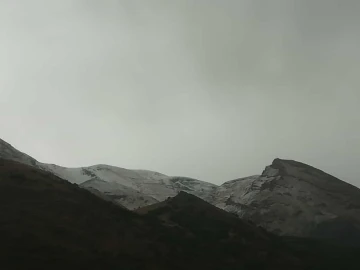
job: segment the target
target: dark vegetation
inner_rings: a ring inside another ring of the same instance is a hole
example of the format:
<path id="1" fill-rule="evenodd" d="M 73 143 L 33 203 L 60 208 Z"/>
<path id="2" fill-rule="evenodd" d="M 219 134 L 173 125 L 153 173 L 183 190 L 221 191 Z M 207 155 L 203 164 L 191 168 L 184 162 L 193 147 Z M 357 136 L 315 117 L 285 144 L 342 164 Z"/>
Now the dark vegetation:
<path id="1" fill-rule="evenodd" d="M 0 264 L 2 269 L 69 269 L 160 269 L 226 269 L 352 269 L 343 267 L 332 268 L 331 260 L 328 256 L 334 253 L 339 254 L 335 260 L 345 266 L 344 259 L 351 263 L 358 250 L 330 245 L 322 243 L 317 246 L 308 240 L 281 239 L 250 223 L 240 220 L 233 215 L 225 212 L 191 195 L 182 192 L 176 197 L 151 208 L 139 210 L 140 215 L 121 208 L 108 201 L 102 200 L 88 191 L 46 172 L 15 162 L 0 159 Z"/>
<path id="2" fill-rule="evenodd" d="M 336 241 L 324 238 L 312 238 L 280 237 L 269 233 L 260 227 L 256 227 L 251 221 L 241 221 L 233 215 L 225 212 L 210 205 L 194 196 L 185 193 L 181 193 L 176 197 L 165 202 L 150 206 L 137 210 L 140 214 L 151 216 L 171 225 L 185 228 L 192 233 L 201 239 L 200 243 L 207 243 L 209 248 L 217 241 L 225 243 L 224 249 L 232 247 L 249 258 L 249 269 L 265 269 L 266 265 L 277 263 L 279 269 L 295 269 L 294 267 L 286 268 L 286 265 L 292 264 L 307 270 L 355 269 L 359 269 L 360 247 L 360 242 L 353 230 L 341 230 L 342 232 L 346 231 L 352 235 L 354 239 L 351 243 L 343 241 Z M 212 235 L 211 241 L 207 236 Z M 216 246 L 221 246 L 217 242 Z M 280 261 L 275 261 L 280 257 Z"/>
<path id="3" fill-rule="evenodd" d="M 311 270 L 352 269 L 359 269 L 360 263 L 360 246 L 348 245 L 344 243 L 340 243 L 337 241 L 321 239 L 309 238 L 285 237 L 282 239 L 288 250 L 295 254 L 305 262 L 306 262 L 306 269 Z"/>

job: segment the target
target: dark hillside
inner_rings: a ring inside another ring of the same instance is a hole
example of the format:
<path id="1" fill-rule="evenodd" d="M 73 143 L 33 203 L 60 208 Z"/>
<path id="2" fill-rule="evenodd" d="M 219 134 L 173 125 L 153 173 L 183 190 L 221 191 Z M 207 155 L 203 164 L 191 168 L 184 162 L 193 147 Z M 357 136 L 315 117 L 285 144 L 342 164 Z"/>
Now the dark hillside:
<path id="1" fill-rule="evenodd" d="M 183 192 L 171 199 L 145 209 L 141 209 L 137 213 L 131 212 L 96 196 L 90 192 L 48 173 L 27 165 L 0 159 L 0 263 L 2 268 L 7 270 L 16 269 L 88 269 L 154 269 L 158 270 L 173 269 L 207 269 L 211 270 L 220 269 L 235 270 L 248 269 L 321 269 L 329 261 L 326 256 L 329 248 L 334 253 L 340 249 L 327 245 L 321 247 L 325 252 L 319 253 L 320 247 L 313 248 L 313 243 L 308 241 L 284 241 L 280 238 L 213 206 L 194 196 Z M 341 263 L 344 258 L 354 258 L 355 250 L 351 249 L 350 257 L 341 252 L 337 260 Z M 311 265 L 318 268 L 307 268 Z M 344 267 L 340 269 L 352 269 Z"/>
<path id="2" fill-rule="evenodd" d="M 89 192 L 46 172 L 12 161 L 0 160 L 0 260 L 5 269 L 127 269 L 252 269 L 256 266 L 260 269 L 277 269 L 279 261 L 293 267 L 299 263 L 289 255 L 290 260 L 285 260 L 282 252 L 272 254 L 267 248 L 269 240 L 260 233 L 253 232 L 250 225 L 240 226 L 238 231 L 228 232 L 229 225 L 242 224 L 237 218 L 198 199 L 190 202 L 196 209 L 200 209 L 204 213 L 213 213 L 214 207 L 217 213 L 209 219 L 199 219 L 185 213 L 188 207 L 174 215 L 175 219 L 183 221 L 182 226 L 170 226 L 151 216 L 142 216 L 118 207 L 110 202 L 101 199 Z M 180 195 L 175 200 L 183 201 L 184 196 Z M 247 247 L 252 245 L 251 249 L 244 253 Z M 215 222 L 206 226 L 204 222 Z M 222 219 L 225 215 L 224 226 Z"/>

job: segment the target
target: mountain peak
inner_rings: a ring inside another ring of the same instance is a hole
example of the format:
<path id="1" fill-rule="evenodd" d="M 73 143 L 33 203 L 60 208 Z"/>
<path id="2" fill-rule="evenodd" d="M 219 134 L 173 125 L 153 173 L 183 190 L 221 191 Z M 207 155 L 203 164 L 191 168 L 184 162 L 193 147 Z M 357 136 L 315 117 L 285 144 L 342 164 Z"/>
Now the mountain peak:
<path id="1" fill-rule="evenodd" d="M 281 169 L 282 168 L 285 166 L 291 166 L 305 168 L 309 168 L 319 170 L 309 165 L 298 161 L 286 159 L 275 158 L 273 161 L 271 166 L 275 168 Z"/>
<path id="2" fill-rule="evenodd" d="M 198 208 L 201 207 L 201 208 L 210 206 L 216 208 L 216 207 L 208 203 L 196 196 L 191 194 L 184 191 L 180 191 L 177 195 L 173 197 L 169 197 L 167 200 L 138 209 L 137 212 L 141 214 L 144 214 L 157 209 L 166 207 L 166 206 L 178 208 L 187 208 L 195 210 L 194 209 L 194 207 Z"/>
<path id="3" fill-rule="evenodd" d="M 271 165 L 267 166 L 260 177 L 250 177 L 226 183 L 218 189 L 215 197 L 217 198 L 216 205 L 221 208 L 234 213 L 241 217 L 247 218 L 275 233 L 283 235 L 308 236 L 318 232 L 315 228 L 328 221 L 327 228 L 340 230 L 339 235 L 343 232 L 344 225 L 332 222 L 332 220 L 340 217 L 342 218 L 353 217 L 350 225 L 357 223 L 353 227 L 360 227 L 360 218 L 359 214 L 360 204 L 360 189 L 353 186 L 321 170 L 301 162 L 276 158 Z M 334 235 L 328 234 L 330 239 Z"/>
<path id="4" fill-rule="evenodd" d="M 306 169 L 312 169 L 321 171 L 311 166 L 304 163 L 298 161 L 285 159 L 275 158 L 270 166 L 273 168 L 280 169 L 278 170 L 283 170 L 289 167 L 294 167 Z"/>
<path id="5" fill-rule="evenodd" d="M 274 176 L 278 175 L 285 176 L 290 176 L 295 177 L 301 179 L 307 179 L 314 184 L 321 185 L 325 184 L 330 187 L 332 186 L 336 186 L 340 185 L 345 187 L 346 186 L 353 188 L 354 186 L 339 179 L 319 169 L 304 163 L 293 160 L 288 160 L 277 158 L 275 158 L 271 165 L 266 167 L 262 175 L 265 176 Z"/>
<path id="6" fill-rule="evenodd" d="M 141 215 L 148 215 L 157 216 L 159 219 L 168 224 L 174 226 L 175 224 L 182 227 L 186 224 L 189 225 L 187 220 L 182 218 L 178 219 L 179 216 L 184 217 L 185 216 L 192 219 L 191 224 L 194 230 L 198 230 L 202 226 L 207 229 L 212 230 L 214 234 L 218 233 L 221 227 L 229 229 L 232 228 L 236 228 L 244 236 L 254 234 L 260 239 L 265 239 L 269 236 L 263 230 L 244 220 L 240 219 L 234 215 L 223 210 L 193 195 L 183 191 L 181 191 L 174 197 L 162 202 L 139 209 L 136 212 Z M 210 229 L 209 224 L 213 224 L 215 226 Z"/>
<path id="7" fill-rule="evenodd" d="M 180 191 L 173 199 L 174 200 L 189 200 L 196 201 L 200 200 L 198 201 L 204 201 L 202 200 L 198 197 L 189 193 L 188 193 L 184 191 Z"/>

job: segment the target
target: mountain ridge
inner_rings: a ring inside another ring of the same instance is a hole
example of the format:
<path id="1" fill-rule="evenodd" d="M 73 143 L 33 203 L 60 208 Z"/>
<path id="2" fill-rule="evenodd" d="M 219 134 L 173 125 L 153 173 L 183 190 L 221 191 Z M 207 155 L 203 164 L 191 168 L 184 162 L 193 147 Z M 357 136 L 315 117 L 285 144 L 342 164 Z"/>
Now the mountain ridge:
<path id="1" fill-rule="evenodd" d="M 110 202 L 101 199 L 82 188 L 50 173 L 26 164 L 0 158 L 0 236 L 1 240 L 0 251 L 0 259 L 3 269 L 110 269 L 130 269 L 162 270 L 171 269 L 177 270 L 188 269 L 263 269 L 269 270 L 285 268 L 304 270 L 305 260 L 289 251 L 283 246 L 277 246 L 275 240 L 262 236 L 262 231 L 252 225 L 246 225 L 240 220 L 228 213 L 209 204 L 197 197 L 184 192 L 174 198 L 178 207 L 173 215 L 181 226 L 177 227 L 166 225 L 154 216 L 142 215 L 119 207 Z M 198 209 L 211 215 L 198 217 Z M 200 226 L 206 217 L 207 229 Z M 222 223 L 223 230 L 218 229 Z M 253 234 L 246 233 L 253 230 Z"/>
<path id="2" fill-rule="evenodd" d="M 198 197 L 219 208 L 243 218 L 248 219 L 270 231 L 279 235 L 300 236 L 312 236 L 316 234 L 322 236 L 343 235 L 345 228 L 353 229 L 360 228 L 360 189 L 310 165 L 292 160 L 275 158 L 272 163 L 264 169 L 261 175 L 250 176 L 228 181 L 219 186 L 199 180 L 186 177 L 172 177 L 156 172 L 145 170 L 131 170 L 102 164 L 78 168 L 68 168 L 55 165 L 41 163 L 14 148 L 5 142 L 0 140 L 0 157 L 15 160 L 52 173 L 62 178 L 78 185 L 105 199 L 130 209 L 135 209 L 165 201 L 167 198 L 176 196 L 180 192 L 185 191 Z"/>
<path id="3" fill-rule="evenodd" d="M 237 214 L 241 217 L 249 219 L 271 231 L 282 235 L 305 236 L 313 235 L 320 224 L 341 218 L 348 220 L 348 227 L 357 227 L 360 222 L 360 189 L 306 164 L 294 161 L 275 159 L 272 165 L 266 167 L 262 174 L 251 179 L 247 178 L 233 181 L 220 187 L 218 191 L 216 205 L 221 208 Z M 337 226 L 339 236 L 343 234 L 345 226 Z M 335 234 L 328 233 L 325 237 L 333 237 Z M 352 216 L 352 221 L 348 218 Z"/>

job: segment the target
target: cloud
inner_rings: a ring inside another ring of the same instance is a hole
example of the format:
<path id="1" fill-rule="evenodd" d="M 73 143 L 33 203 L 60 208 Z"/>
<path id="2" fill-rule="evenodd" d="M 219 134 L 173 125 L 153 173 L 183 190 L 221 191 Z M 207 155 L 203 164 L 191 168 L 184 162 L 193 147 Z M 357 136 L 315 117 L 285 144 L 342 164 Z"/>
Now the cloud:
<path id="1" fill-rule="evenodd" d="M 151 169 L 174 175 L 186 175 L 218 183 L 234 178 L 258 173 L 276 157 L 290 158 L 309 163 L 359 185 L 355 164 L 360 154 L 359 140 L 360 136 L 358 102 L 360 96 L 358 75 L 360 70 L 359 37 L 358 33 L 360 2 L 355 0 L 262 0 L 225 1 L 209 0 L 95 1 L 75 0 L 53 1 L 5 1 L 0 2 L 0 22 L 3 30 L 0 34 L 0 116 L 3 138 L 42 161 L 72 166 L 106 163 L 124 167 Z"/>

